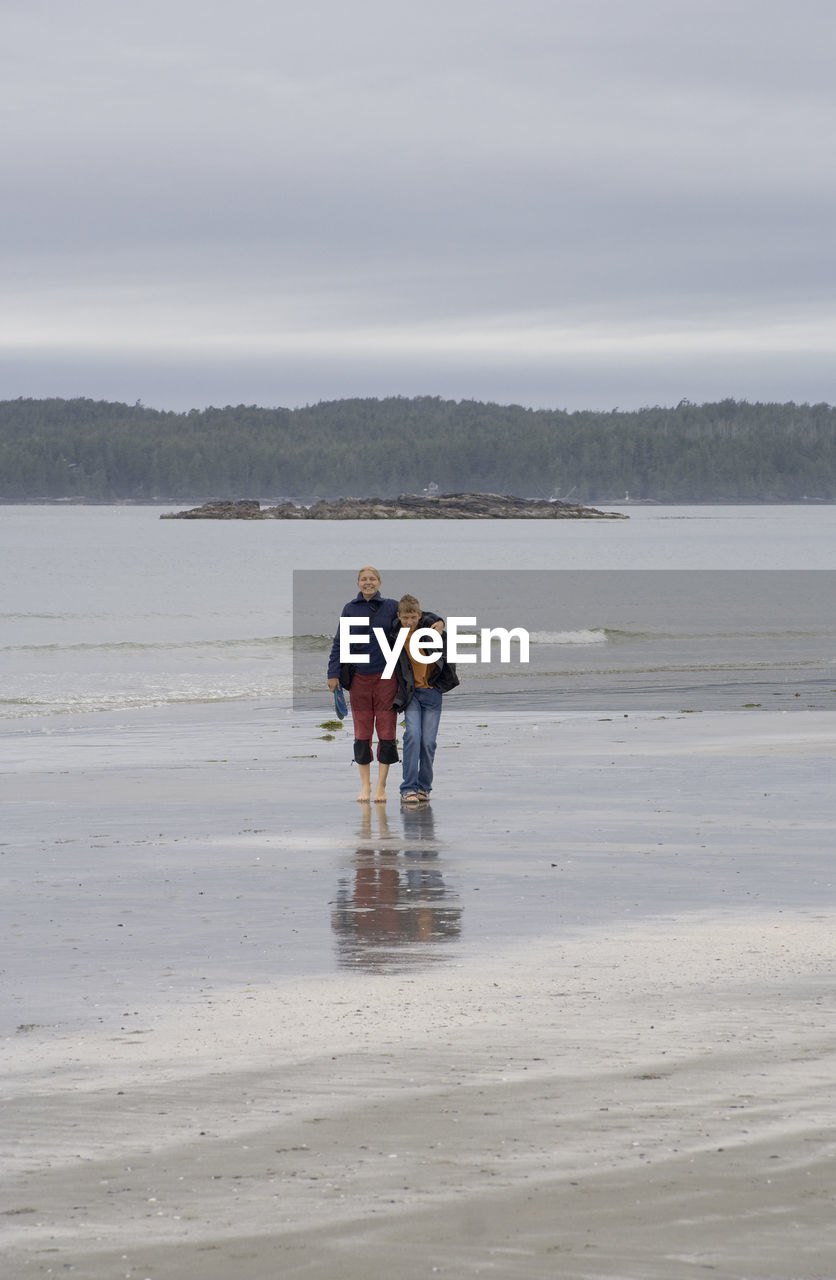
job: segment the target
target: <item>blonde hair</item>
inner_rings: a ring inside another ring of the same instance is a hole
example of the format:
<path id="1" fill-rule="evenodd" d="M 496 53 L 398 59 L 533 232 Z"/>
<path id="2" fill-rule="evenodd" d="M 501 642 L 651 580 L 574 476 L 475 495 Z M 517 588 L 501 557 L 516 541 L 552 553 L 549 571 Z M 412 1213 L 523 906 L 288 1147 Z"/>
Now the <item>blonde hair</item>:
<path id="1" fill-rule="evenodd" d="M 357 577 L 358 582 L 361 575 L 365 572 L 372 572 L 380 583 L 382 581 L 380 571 L 372 565 L 362 566 L 358 572 Z"/>
<path id="2" fill-rule="evenodd" d="M 422 613 L 420 604 L 416 597 L 410 594 L 405 594 L 400 599 L 398 603 L 398 613 Z"/>

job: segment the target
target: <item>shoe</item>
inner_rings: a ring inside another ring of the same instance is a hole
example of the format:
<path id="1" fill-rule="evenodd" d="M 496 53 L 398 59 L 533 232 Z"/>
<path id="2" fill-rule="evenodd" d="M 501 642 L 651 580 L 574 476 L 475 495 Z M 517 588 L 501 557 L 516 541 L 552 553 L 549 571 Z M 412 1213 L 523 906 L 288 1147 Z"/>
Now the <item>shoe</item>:
<path id="1" fill-rule="evenodd" d="M 420 803 L 422 798 L 419 794 L 420 793 L 412 791 L 414 792 L 407 792 L 402 794 L 401 799 L 401 803 L 404 805 L 416 805 Z"/>

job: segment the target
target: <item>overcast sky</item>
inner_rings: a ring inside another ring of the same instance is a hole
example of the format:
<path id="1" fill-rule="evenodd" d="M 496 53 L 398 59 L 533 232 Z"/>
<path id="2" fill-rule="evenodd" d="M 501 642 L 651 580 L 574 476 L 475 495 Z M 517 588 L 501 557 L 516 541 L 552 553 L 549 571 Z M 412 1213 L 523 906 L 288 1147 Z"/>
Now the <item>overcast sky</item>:
<path id="1" fill-rule="evenodd" d="M 0 398 L 85 395 L 179 409 L 240 402 L 289 406 L 346 396 L 433 395 L 565 408 L 612 408 L 724 398 L 836 402 L 836 162 L 836 3 L 828 0 L 414 0 L 1 0 L 0 99 L 4 105 Z"/>

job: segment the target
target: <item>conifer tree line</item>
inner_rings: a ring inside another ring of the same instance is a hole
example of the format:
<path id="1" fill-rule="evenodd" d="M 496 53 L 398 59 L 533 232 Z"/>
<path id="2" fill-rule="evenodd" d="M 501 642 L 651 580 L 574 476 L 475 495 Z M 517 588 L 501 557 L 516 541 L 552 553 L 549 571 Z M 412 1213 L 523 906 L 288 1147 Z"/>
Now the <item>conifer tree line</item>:
<path id="1" fill-rule="evenodd" d="M 432 397 L 336 400 L 294 409 L 237 405 L 179 413 L 86 399 L 20 399 L 0 402 L 0 501 L 51 499 L 203 501 L 213 498 L 358 497 L 420 492 L 432 482 L 441 492 L 486 491 L 529 497 L 559 497 L 586 504 L 629 497 L 667 502 L 836 501 L 836 409 L 827 404 L 755 403 L 734 400 L 610 412 L 546 410 Z"/>

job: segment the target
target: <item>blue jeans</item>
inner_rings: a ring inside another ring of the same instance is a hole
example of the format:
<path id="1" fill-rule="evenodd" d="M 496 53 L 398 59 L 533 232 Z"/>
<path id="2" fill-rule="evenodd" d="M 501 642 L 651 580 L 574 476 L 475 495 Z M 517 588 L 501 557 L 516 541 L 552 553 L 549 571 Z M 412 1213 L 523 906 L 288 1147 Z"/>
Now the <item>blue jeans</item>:
<path id="1" fill-rule="evenodd" d="M 436 741 L 442 706 L 442 694 L 438 690 L 417 688 L 404 713 L 405 724 L 402 748 L 403 780 L 400 788 L 401 794 L 418 790 L 429 793 L 432 787 L 433 775 L 433 762 L 436 749 Z"/>

